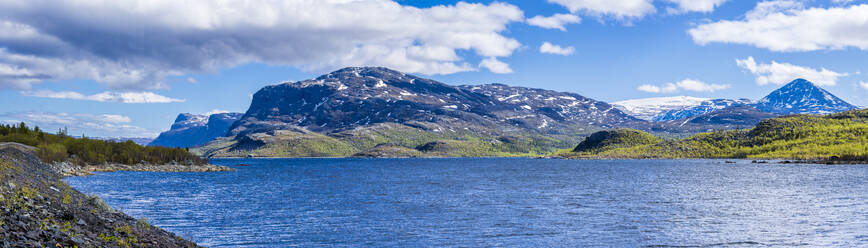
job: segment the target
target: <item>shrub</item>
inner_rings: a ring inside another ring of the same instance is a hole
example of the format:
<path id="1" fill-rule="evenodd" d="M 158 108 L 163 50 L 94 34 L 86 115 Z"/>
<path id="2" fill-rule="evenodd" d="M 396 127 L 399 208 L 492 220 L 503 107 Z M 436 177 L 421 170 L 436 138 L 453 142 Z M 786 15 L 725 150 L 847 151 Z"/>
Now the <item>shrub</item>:
<path id="1" fill-rule="evenodd" d="M 65 161 L 68 157 L 66 146 L 58 143 L 52 144 L 43 143 L 38 146 L 37 153 L 38 157 L 45 162 L 58 162 Z"/>

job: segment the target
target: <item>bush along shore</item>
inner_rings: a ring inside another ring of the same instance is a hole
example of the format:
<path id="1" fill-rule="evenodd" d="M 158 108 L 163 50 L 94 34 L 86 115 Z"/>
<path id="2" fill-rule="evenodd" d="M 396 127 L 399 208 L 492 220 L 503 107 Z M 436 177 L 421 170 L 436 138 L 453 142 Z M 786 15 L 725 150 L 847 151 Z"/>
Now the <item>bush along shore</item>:
<path id="1" fill-rule="evenodd" d="M 64 128 L 53 134 L 47 133 L 37 127 L 31 128 L 22 123 L 17 125 L 0 125 L 0 143 L 9 142 L 18 143 L 34 147 L 32 151 L 44 162 L 52 165 L 53 169 L 64 176 L 80 176 L 89 175 L 93 172 L 120 171 L 189 172 L 232 171 L 232 168 L 207 164 L 208 160 L 190 153 L 188 149 L 159 147 L 147 147 L 136 144 L 132 141 L 122 142 L 117 142 L 89 139 L 85 137 L 77 138 L 69 136 Z"/>
<path id="2" fill-rule="evenodd" d="M 35 154 L 36 148 L 14 143 L 6 143 L 0 146 L 0 247 L 197 247 L 194 243 L 183 239 L 171 233 L 149 224 L 146 219 L 136 219 L 114 210 L 98 197 L 85 195 L 71 187 L 62 180 L 62 175 L 52 169 L 50 165 L 42 162 Z"/>

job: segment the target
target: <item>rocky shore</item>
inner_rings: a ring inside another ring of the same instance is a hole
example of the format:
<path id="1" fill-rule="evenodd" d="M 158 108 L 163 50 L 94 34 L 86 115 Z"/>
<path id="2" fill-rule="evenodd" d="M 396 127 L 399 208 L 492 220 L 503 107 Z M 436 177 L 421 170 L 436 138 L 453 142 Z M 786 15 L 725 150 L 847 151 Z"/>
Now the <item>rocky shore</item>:
<path id="1" fill-rule="evenodd" d="M 117 164 L 111 164 L 89 165 L 81 166 L 66 162 L 60 162 L 51 164 L 52 169 L 65 177 L 68 176 L 86 176 L 90 175 L 94 172 L 134 171 L 165 172 L 211 172 L 232 171 L 236 170 L 230 167 L 213 165 L 209 164 L 205 165 L 179 164 L 175 163 L 171 164 L 157 165 L 142 163 L 133 165 Z"/>
<path id="2" fill-rule="evenodd" d="M 32 147 L 15 144 L 5 144 L 0 147 L 0 247 L 198 247 L 195 243 L 186 240 L 171 233 L 149 224 L 146 219 L 137 220 L 123 213 L 114 210 L 98 197 L 86 195 L 72 188 L 62 180 L 63 176 L 50 165 L 43 163 L 34 155 Z M 158 166 L 150 169 L 160 168 L 174 171 L 180 168 Z"/>

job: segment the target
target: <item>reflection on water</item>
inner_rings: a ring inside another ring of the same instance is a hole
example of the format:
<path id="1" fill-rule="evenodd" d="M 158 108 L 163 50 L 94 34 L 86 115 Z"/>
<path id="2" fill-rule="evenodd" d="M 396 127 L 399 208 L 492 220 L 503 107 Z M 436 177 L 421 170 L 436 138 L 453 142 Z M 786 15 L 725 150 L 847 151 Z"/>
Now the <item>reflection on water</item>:
<path id="1" fill-rule="evenodd" d="M 224 165 L 251 164 L 229 173 L 172 173 L 118 172 L 66 179 L 72 186 L 84 192 L 100 195 L 112 206 L 136 217 L 147 217 L 151 223 L 210 247 L 339 246 L 512 246 L 535 247 L 616 246 L 868 246 L 868 165 L 789 165 L 737 163 L 727 164 L 717 160 L 644 160 L 580 161 L 537 159 L 475 159 L 220 159 L 211 162 Z"/>

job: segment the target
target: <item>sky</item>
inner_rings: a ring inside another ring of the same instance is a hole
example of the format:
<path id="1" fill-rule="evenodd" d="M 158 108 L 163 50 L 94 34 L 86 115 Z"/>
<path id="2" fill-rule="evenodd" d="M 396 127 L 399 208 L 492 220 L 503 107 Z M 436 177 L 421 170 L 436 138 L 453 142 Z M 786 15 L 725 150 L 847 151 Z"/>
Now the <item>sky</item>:
<path id="1" fill-rule="evenodd" d="M 758 1 L 729 0 L 533 0 L 511 1 L 323 0 L 174 1 L 86 0 L 0 0 L 0 123 L 24 122 L 50 130 L 68 126 L 71 134 L 106 137 L 154 137 L 168 128 L 179 113 L 246 112 L 253 94 L 263 86 L 312 78 L 348 66 L 383 66 L 454 85 L 495 83 L 572 92 L 606 102 L 649 97 L 682 96 L 758 99 L 796 78 L 806 78 L 852 104 L 868 107 L 868 49 L 868 2 L 855 0 Z"/>

